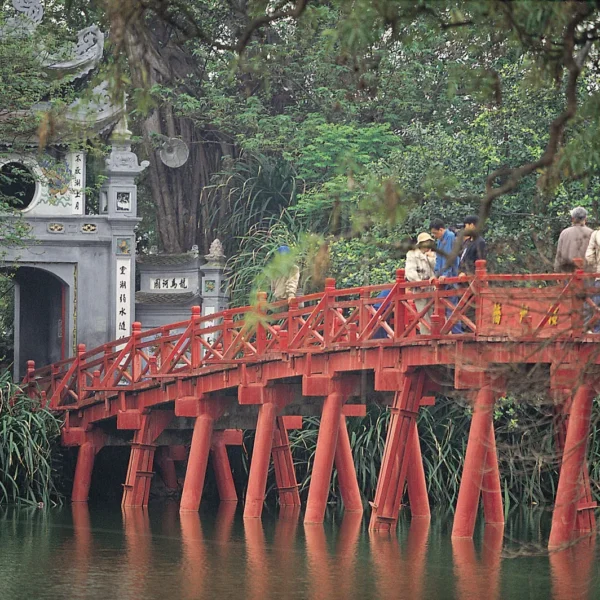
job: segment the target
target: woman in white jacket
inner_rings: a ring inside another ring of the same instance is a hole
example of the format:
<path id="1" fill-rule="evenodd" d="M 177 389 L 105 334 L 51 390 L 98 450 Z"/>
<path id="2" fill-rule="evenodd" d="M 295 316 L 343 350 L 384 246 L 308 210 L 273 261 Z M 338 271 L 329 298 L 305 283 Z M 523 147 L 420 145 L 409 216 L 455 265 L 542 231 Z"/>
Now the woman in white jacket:
<path id="1" fill-rule="evenodd" d="M 429 233 L 423 232 L 418 235 L 416 248 L 407 253 L 405 269 L 405 274 L 406 280 L 410 282 L 423 281 L 428 281 L 435 277 L 435 263 L 436 255 L 433 249 L 435 245 L 435 241 Z M 420 326 L 421 333 L 426 335 L 430 333 L 430 329 L 423 322 L 430 323 L 430 319 L 433 312 L 431 307 L 425 314 Z M 414 299 L 416 309 L 420 313 L 425 307 L 429 299 Z M 429 286 L 411 288 L 414 293 L 422 293 L 433 289 Z"/>

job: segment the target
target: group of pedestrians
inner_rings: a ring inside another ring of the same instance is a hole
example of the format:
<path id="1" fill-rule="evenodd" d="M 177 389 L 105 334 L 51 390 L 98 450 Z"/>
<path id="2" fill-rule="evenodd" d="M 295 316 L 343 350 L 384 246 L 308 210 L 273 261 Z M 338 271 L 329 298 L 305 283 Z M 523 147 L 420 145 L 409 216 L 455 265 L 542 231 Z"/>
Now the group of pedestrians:
<path id="1" fill-rule="evenodd" d="M 449 228 L 443 220 L 435 218 L 431 223 L 430 233 L 423 232 L 418 235 L 415 248 L 407 253 L 405 269 L 406 280 L 410 282 L 426 281 L 430 283 L 436 277 L 440 285 L 444 285 L 444 279 L 464 275 L 474 275 L 476 261 L 486 259 L 486 244 L 478 229 L 479 220 L 477 216 L 471 215 L 464 219 L 461 249 L 456 249 L 456 233 Z M 428 324 L 433 311 L 431 307 L 423 316 L 420 329 L 422 334 L 429 334 Z M 424 298 L 415 298 L 414 303 L 419 314 L 424 310 L 430 299 Z M 419 293 L 431 291 L 432 287 L 427 285 L 412 288 L 412 292 Z M 462 333 L 462 326 L 460 322 L 453 324 L 452 333 Z M 448 298 L 453 305 L 459 300 L 455 295 Z M 445 289 L 453 289 L 456 284 L 445 285 Z M 452 309 L 446 308 L 446 318 L 450 316 Z"/>

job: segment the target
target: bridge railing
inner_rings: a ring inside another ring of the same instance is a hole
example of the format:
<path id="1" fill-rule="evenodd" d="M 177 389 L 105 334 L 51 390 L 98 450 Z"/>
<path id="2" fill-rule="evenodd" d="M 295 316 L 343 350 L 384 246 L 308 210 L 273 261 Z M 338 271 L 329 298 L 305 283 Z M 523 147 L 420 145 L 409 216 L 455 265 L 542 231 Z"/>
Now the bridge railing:
<path id="1" fill-rule="evenodd" d="M 596 275 L 577 271 L 571 274 L 496 275 L 486 273 L 485 261 L 478 261 L 475 276 L 422 282 L 406 282 L 403 270 L 398 270 L 395 283 L 338 290 L 333 279 L 328 279 L 323 292 L 268 304 L 265 293 L 259 294 L 255 305 L 201 317 L 199 307 L 194 307 L 189 320 L 143 331 L 139 323 L 134 323 L 131 336 L 113 341 L 88 351 L 81 344 L 75 357 L 37 369 L 29 362 L 25 383 L 44 392 L 52 408 L 69 410 L 100 401 L 108 395 L 207 370 L 223 369 L 239 363 L 274 360 L 285 354 L 299 354 L 353 347 L 365 347 L 492 337 L 526 340 L 581 337 L 600 324 L 600 313 L 594 301 Z M 389 291 L 386 297 L 377 297 L 384 290 Z"/>

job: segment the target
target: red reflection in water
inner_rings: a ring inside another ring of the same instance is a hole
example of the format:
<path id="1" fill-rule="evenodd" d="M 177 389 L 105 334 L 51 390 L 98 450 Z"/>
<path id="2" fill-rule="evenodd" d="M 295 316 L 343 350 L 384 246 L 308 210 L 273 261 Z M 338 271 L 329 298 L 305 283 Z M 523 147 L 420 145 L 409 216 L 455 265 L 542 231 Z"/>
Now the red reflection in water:
<path id="1" fill-rule="evenodd" d="M 151 548 L 151 534 L 147 509 L 137 508 L 122 508 L 123 519 L 126 543 L 126 551 L 128 587 L 141 597 L 145 595 L 147 576 L 152 563 Z"/>
<path id="2" fill-rule="evenodd" d="M 244 528 L 246 544 L 247 568 L 247 586 L 248 591 L 247 598 L 250 600 L 261 600 L 269 598 L 269 582 L 270 578 L 269 567 L 265 546 L 265 542 L 263 528 L 261 519 L 244 519 Z"/>
<path id="3" fill-rule="evenodd" d="M 336 566 L 338 571 L 341 576 L 337 578 L 338 598 L 350 598 L 354 589 L 355 583 L 357 548 L 361 531 L 362 517 L 362 513 L 354 512 L 346 512 L 344 514 L 336 544 Z"/>
<path id="4" fill-rule="evenodd" d="M 325 531 L 322 525 L 312 524 L 305 524 L 304 528 L 310 590 L 310 597 L 315 599 L 334 598 L 344 599 L 352 597 L 355 582 L 354 577 L 357 545 L 361 530 L 362 514 L 348 512 L 344 514 L 336 544 L 335 559 L 330 555 Z"/>
<path id="5" fill-rule="evenodd" d="M 332 582 L 330 559 L 327 546 L 327 542 L 323 526 L 319 524 L 305 524 L 304 528 L 310 592 L 309 597 L 317 600 L 334 598 L 334 589 Z"/>
<path id="6" fill-rule="evenodd" d="M 590 588 L 592 581 L 592 568 L 595 556 L 595 534 L 583 538 L 573 546 L 550 554 L 550 561 L 553 589 L 552 600 L 583 600 L 590 597 Z"/>
<path id="7" fill-rule="evenodd" d="M 74 579 L 72 589 L 78 591 L 86 589 L 90 566 L 93 559 L 92 552 L 92 547 L 93 541 L 91 529 L 89 510 L 87 503 L 81 502 L 71 503 L 74 537 L 74 554 L 73 558 L 74 562 L 72 571 Z"/>
<path id="8" fill-rule="evenodd" d="M 477 557 L 473 540 L 469 538 L 452 538 L 452 545 L 457 593 L 457 597 L 463 600 L 479 600 L 484 597 L 488 600 L 494 600 L 499 598 L 501 555 L 504 532 L 503 526 L 487 524 L 485 528 L 480 562 Z"/>
<path id="9" fill-rule="evenodd" d="M 183 551 L 182 566 L 182 590 L 184 599 L 198 599 L 206 597 L 205 588 L 204 588 L 209 571 L 199 513 L 194 511 L 180 513 L 180 520 Z"/>
<path id="10" fill-rule="evenodd" d="M 419 600 L 423 597 L 423 580 L 426 563 L 427 544 L 430 524 L 430 518 L 414 518 L 411 522 L 405 548 L 401 550 L 399 541 L 395 532 L 371 531 L 370 536 L 371 554 L 375 569 L 378 598 L 385 599 L 394 599 Z"/>

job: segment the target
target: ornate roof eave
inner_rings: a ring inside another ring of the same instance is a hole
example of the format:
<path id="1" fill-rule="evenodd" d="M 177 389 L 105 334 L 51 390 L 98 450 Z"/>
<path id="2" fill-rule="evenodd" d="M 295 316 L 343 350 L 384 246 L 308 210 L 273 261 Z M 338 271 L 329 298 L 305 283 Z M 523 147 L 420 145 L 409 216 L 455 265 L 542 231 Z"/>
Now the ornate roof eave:
<path id="1" fill-rule="evenodd" d="M 55 62 L 51 55 L 44 60 L 44 68 L 54 77 L 58 78 L 69 77 L 74 80 L 86 77 L 91 71 L 97 67 L 103 57 L 104 39 L 104 34 L 95 24 L 78 32 L 78 40 L 73 53 L 72 57 L 67 60 Z"/>

